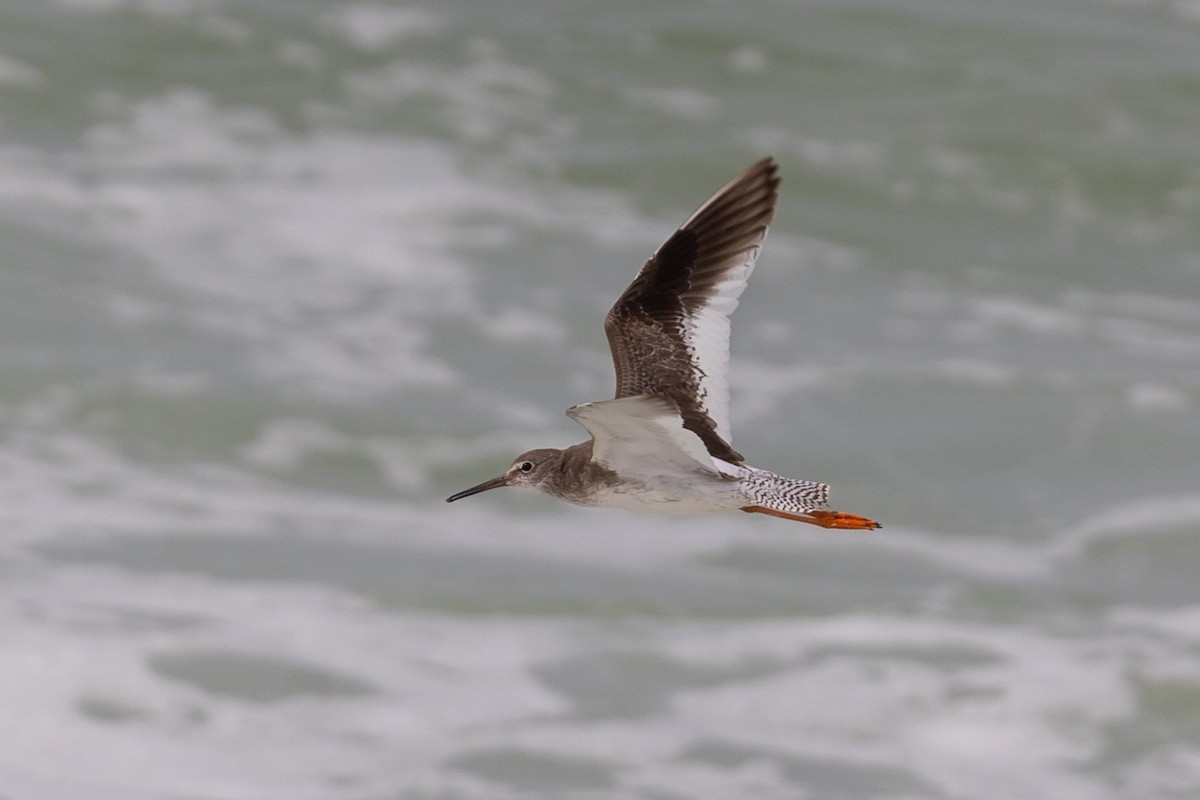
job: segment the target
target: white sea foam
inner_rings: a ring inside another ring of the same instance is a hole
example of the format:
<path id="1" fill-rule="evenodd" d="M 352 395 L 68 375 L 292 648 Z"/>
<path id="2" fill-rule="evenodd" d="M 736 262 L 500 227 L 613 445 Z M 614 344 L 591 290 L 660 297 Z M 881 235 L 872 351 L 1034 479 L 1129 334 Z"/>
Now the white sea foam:
<path id="1" fill-rule="evenodd" d="M 1107 538 L 1127 536 L 1150 537 L 1164 533 L 1172 533 L 1181 527 L 1200 524 L 1200 494 L 1180 494 L 1123 498 L 1085 518 L 1061 533 L 1057 538 L 1057 546 L 1060 556 L 1072 555 L 1094 541 Z"/>
<path id="2" fill-rule="evenodd" d="M 383 67 L 349 76 L 345 82 L 355 100 L 367 107 L 434 97 L 443 108 L 443 120 L 460 138 L 478 143 L 501 142 L 515 155 L 539 162 L 545 159 L 548 143 L 572 135 L 575 122 L 554 109 L 553 102 L 557 88 L 551 77 L 502 57 L 486 48 L 477 48 L 474 59 L 462 66 L 448 68 L 444 65 L 404 59 L 396 60 Z"/>
<path id="3" fill-rule="evenodd" d="M 669 89 L 661 88 L 633 87 L 625 90 L 624 94 L 629 103 L 661 113 L 667 113 L 688 119 L 701 120 L 710 118 L 717 113 L 719 107 L 717 101 L 712 95 L 687 88 L 677 88 Z"/>
<path id="4" fill-rule="evenodd" d="M 1094 664 L 1092 643 L 992 626 L 868 615 L 812 620 L 634 626 L 599 636 L 574 622 L 511 618 L 454 621 L 439 615 L 381 613 L 358 600 L 312 586 L 213 585 L 208 579 L 149 575 L 131 583 L 115 572 L 88 566 L 59 570 L 49 582 L 8 584 L 9 613 L 37 613 L 45 622 L 10 641 L 4 685 L 21 687 L 20 695 L 3 698 L 10 708 L 44 709 L 38 718 L 55 729 L 59 751 L 44 749 L 46 737 L 29 731 L 0 755 L 14 791 L 79 790 L 53 765 L 76 747 L 89 754 L 103 737 L 105 758 L 83 758 L 73 772 L 100 798 L 175 790 L 189 785 L 247 791 L 270 797 L 316 797 L 335 773 L 352 779 L 357 791 L 456 789 L 468 797 L 506 796 L 502 785 L 440 766 L 451 760 L 470 766 L 474 753 L 526 753 L 613 765 L 618 787 L 666 791 L 706 781 L 785 794 L 795 779 L 788 764 L 844 763 L 851 770 L 896 770 L 895 775 L 970 796 L 1000 785 L 1015 792 L 1053 786 L 1057 797 L 1111 797 L 1101 784 L 1064 765 L 1094 755 L 1101 742 L 1062 736 L 1060 719 L 1095 729 L 1130 713 L 1130 698 L 1121 664 Z M 170 653 L 208 653 L 211 658 L 270 658 L 353 679 L 370 688 L 364 697 L 302 689 L 288 699 L 264 703 L 240 696 L 237 684 L 215 691 L 154 665 Z M 622 653 L 650 646 L 664 668 L 672 664 L 683 684 L 659 689 L 642 714 L 576 715 L 584 687 L 554 690 L 539 676 L 579 659 L 620 668 Z M 708 762 L 702 753 L 717 745 L 746 753 L 757 768 Z M 44 710 L 51 696 L 75 700 L 48 717 Z M 1126 637 L 1123 647 L 1145 648 L 1146 642 Z M 712 676 L 689 687 L 687 674 Z M 66 629 L 91 631 L 63 639 Z M 939 653 L 962 653 L 944 664 Z M 52 663 L 34 656 L 55 651 Z"/>
<path id="5" fill-rule="evenodd" d="M 932 365 L 935 373 L 950 380 L 964 382 L 979 386 L 990 387 L 1003 387 L 1013 385 L 1018 374 L 1012 366 L 1000 363 L 978 359 L 957 358 L 939 360 Z"/>
<path id="6" fill-rule="evenodd" d="M 45 80 L 44 73 L 24 61 L 0 54 L 0 84 L 23 89 L 36 89 L 42 86 Z"/>
<path id="7" fill-rule="evenodd" d="M 357 46 L 367 50 L 383 51 L 406 39 L 436 32 L 446 24 L 440 16 L 426 9 L 411 7 L 394 7 L 375 2 L 346 3 L 335 11 L 327 12 L 330 26 L 346 34 L 349 40 Z"/>
<path id="8" fill-rule="evenodd" d="M 990 327 L 1012 327 L 1033 333 L 1061 335 L 1074 334 L 1082 330 L 1084 323 L 1080 315 L 1066 309 L 1033 302 L 1023 298 L 1005 297 L 972 298 L 969 302 L 972 316 L 978 323 Z"/>
<path id="9" fill-rule="evenodd" d="M 1164 636 L 1192 641 L 1185 608 L 1168 617 L 1122 609 L 1115 619 L 1124 627 L 1093 636 L 976 617 L 887 611 L 814 615 L 792 612 L 730 619 L 694 617 L 698 604 L 716 586 L 739 592 L 771 581 L 746 567 L 735 581 L 709 559 L 739 544 L 777 554 L 800 551 L 817 562 L 835 553 L 896 563 L 891 554 L 912 554 L 950 569 L 956 583 L 981 579 L 1037 585 L 1074 554 L 1066 549 L 935 537 L 902 527 L 859 541 L 748 518 L 662 524 L 620 514 L 555 508 L 544 498 L 513 499 L 515 513 L 491 500 L 434 508 L 298 490 L 223 466 L 146 469 L 96 439 L 54 432 L 71 417 L 72 397 L 65 394 L 5 411 L 25 432 L 0 448 L 9 536 L 53 545 L 51 554 L 83 545 L 92 555 L 67 561 L 26 557 L 7 560 L 3 612 L 8 655 L 1 666 L 4 706 L 37 721 L 0 747 L 0 766 L 15 793 L 119 798 L 188 790 L 286 798 L 433 791 L 473 798 L 520 797 L 502 765 L 523 763 L 532 775 L 583 767 L 615 793 L 672 792 L 703 785 L 789 796 L 827 769 L 844 779 L 876 775 L 901 796 L 926 797 L 930 787 L 961 796 L 1052 791 L 1058 797 L 1119 798 L 1103 778 L 1073 766 L 1104 756 L 1104 729 L 1137 722 L 1135 674 L 1165 680 L 1195 668 L 1195 654 L 1164 642 Z M 199 529 L 237 541 L 278 541 L 279 555 L 316 537 L 346 546 L 392 543 L 398 563 L 437 551 L 468 571 L 494 558 L 531 559 L 531 586 L 552 586 L 563 569 L 576 592 L 591 574 L 622 576 L 600 592 L 609 601 L 691 582 L 690 618 L 605 620 L 599 599 L 586 614 L 471 614 L 382 608 L 360 591 L 338 584 L 332 562 L 293 580 L 220 577 L 181 560 L 137 569 L 103 557 L 113 536 L 148 546 L 196 537 Z M 324 423 L 296 421 L 269 427 L 248 456 L 285 469 L 314 449 L 365 446 Z M 1123 535 L 1132 519 L 1149 531 L 1166 518 L 1145 513 L 1159 501 L 1100 513 L 1068 536 Z M 1166 776 L 1150 769 L 1152 754 L 1133 761 L 1126 773 L 1146 793 L 1193 774 L 1184 748 Z M 257 670 L 283 695 L 263 701 L 239 678 Z M 1200 518 L 1196 498 L 1178 498 L 1182 520 Z M 69 775 L 58 767 L 74 751 L 84 752 Z M 635 712 L 624 695 L 642 692 Z M 425 453 L 449 452 L 445 441 Z M 119 491 L 89 492 L 98 483 Z"/>
<path id="10" fill-rule="evenodd" d="M 1190 409 L 1193 404 L 1191 394 L 1176 388 L 1167 383 L 1156 381 L 1144 381 L 1132 385 L 1127 392 L 1127 401 L 1131 407 L 1138 410 L 1154 412 L 1159 411 L 1177 412 Z"/>
<path id="11" fill-rule="evenodd" d="M 748 45 L 731 50 L 727 57 L 728 64 L 735 72 L 748 75 L 759 74 L 767 68 L 769 60 L 762 48 Z"/>
<path id="12" fill-rule="evenodd" d="M 332 137 L 267 144 L 265 138 L 279 134 L 265 117 L 255 112 L 217 110 L 202 94 L 184 91 L 132 107 L 128 123 L 104 125 L 90 136 L 96 156 L 127 176 L 99 183 L 83 193 L 48 195 L 54 202 L 68 201 L 113 241 L 135 249 L 162 280 L 187 292 L 193 306 L 185 312 L 207 327 L 251 340 L 259 370 L 328 391 L 339 387 L 376 390 L 394 381 L 443 383 L 454 379 L 454 370 L 427 355 L 423 321 L 450 313 L 481 316 L 494 331 L 523 336 L 553 329 L 553 323 L 526 317 L 523 333 L 500 317 L 493 319 L 472 296 L 464 266 L 450 256 L 455 219 L 474 210 L 509 208 L 512 199 L 465 179 L 445 154 L 425 144 L 404 148 L 388 142 Z M 198 182 L 178 170 L 214 172 L 222 181 Z M 382 291 L 391 298 L 386 306 L 369 302 Z M 143 178 L 147 171 L 160 176 L 150 184 Z M 31 180 L 45 198 L 46 184 Z"/>
<path id="13" fill-rule="evenodd" d="M 6 629 L 26 614 L 40 615 L 42 626 L 20 625 L 20 635 L 9 638 L 10 657 L 5 660 L 3 685 L 21 689 L 4 695 L 9 708 L 35 710 L 22 737 L 7 737 L 0 760 L 9 792 L 104 798 L 159 795 L 192 788 L 205 792 L 261 793 L 281 797 L 320 797 L 340 775 L 375 793 L 400 782 L 427 780 L 438 763 L 461 746 L 454 739 L 475 728 L 559 710 L 562 703 L 527 675 L 528 660 L 558 652 L 553 633 L 532 626 L 473 623 L 456 632 L 440 620 L 379 614 L 357 603 L 316 590 L 279 588 L 266 595 L 255 585 L 227 586 L 212 603 L 213 584 L 205 580 L 145 576 L 126 590 L 117 575 L 89 568 L 60 571 L 54 580 L 7 587 Z M 208 653 L 211 658 L 243 659 L 268 658 L 285 675 L 289 664 L 352 677 L 369 689 L 363 697 L 300 687 L 293 696 L 266 703 L 239 696 L 236 684 L 225 694 L 156 667 L 156 659 L 171 654 Z M 488 654 L 473 662 L 463 647 Z M 70 772 L 60 768 L 67 758 L 74 758 Z"/>

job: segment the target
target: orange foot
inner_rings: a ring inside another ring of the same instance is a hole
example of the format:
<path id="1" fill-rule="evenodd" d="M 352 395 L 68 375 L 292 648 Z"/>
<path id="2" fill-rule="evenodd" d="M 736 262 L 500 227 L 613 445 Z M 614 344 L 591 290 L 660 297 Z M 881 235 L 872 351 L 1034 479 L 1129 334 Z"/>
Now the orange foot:
<path id="1" fill-rule="evenodd" d="M 812 510 L 803 515 L 789 513 L 757 505 L 742 507 L 743 512 L 765 514 L 785 519 L 807 523 L 825 528 L 840 529 L 877 529 L 882 526 L 876 521 L 852 513 L 836 511 Z"/>

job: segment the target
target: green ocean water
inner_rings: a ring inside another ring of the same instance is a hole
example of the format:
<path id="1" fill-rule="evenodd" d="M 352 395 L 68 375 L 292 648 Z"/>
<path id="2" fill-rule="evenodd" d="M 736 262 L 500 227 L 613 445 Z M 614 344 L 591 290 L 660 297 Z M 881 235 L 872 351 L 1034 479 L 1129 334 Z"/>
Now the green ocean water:
<path id="1" fill-rule="evenodd" d="M 13 723 L 0 738 L 0 796 L 18 798 L 790 798 L 1188 798 L 1200 791 L 1200 55 L 1200 6 L 1192 2 L 751 2 L 427 3 L 242 0 L 9 0 L 0 7 L 0 664 L 0 705 Z M 563 506 L 540 496 L 496 492 L 446 507 L 445 496 L 500 472 L 514 453 L 583 437 L 561 410 L 613 391 L 601 317 L 644 260 L 710 192 L 766 153 L 781 161 L 784 179 L 778 215 L 732 328 L 734 444 L 757 466 L 832 484 L 834 506 L 882 520 L 877 535 L 832 534 L 763 518 L 660 519 Z"/>

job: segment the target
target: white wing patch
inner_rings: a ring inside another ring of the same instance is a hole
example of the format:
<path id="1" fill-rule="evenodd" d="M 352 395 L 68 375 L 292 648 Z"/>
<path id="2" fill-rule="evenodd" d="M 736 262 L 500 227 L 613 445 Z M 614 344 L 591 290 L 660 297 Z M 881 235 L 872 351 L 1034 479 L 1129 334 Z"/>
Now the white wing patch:
<path id="1" fill-rule="evenodd" d="M 714 462 L 700 438 L 683 427 L 683 420 L 674 404 L 664 398 L 650 394 L 577 405 L 567 410 L 566 414 L 586 428 L 594 440 L 593 459 L 624 476 L 637 479 L 681 470 L 716 473 Z"/>
<path id="2" fill-rule="evenodd" d="M 729 344 L 731 327 L 729 317 L 738 305 L 738 299 L 746 287 L 762 242 L 746 251 L 742 262 L 730 268 L 719 282 L 714 285 L 711 296 L 703 306 L 687 317 L 684 329 L 685 343 L 691 353 L 698 374 L 700 391 L 700 405 L 714 422 L 717 434 L 728 443 L 732 442 L 729 414 L 730 400 L 728 373 L 730 355 Z"/>

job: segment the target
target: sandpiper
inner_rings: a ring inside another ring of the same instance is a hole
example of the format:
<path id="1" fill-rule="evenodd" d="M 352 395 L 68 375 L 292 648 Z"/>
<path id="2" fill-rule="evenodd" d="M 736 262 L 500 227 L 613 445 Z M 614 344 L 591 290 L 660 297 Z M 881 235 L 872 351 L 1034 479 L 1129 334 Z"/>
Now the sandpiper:
<path id="1" fill-rule="evenodd" d="M 651 257 L 605 317 L 605 328 L 617 374 L 615 399 L 573 406 L 565 413 L 587 429 L 592 439 L 563 449 L 534 449 L 518 455 L 504 474 L 446 498 L 448 502 L 503 486 L 531 487 L 580 506 L 613 507 L 642 513 L 697 515 L 739 511 L 761 513 L 829 528 L 873 529 L 881 526 L 871 518 L 827 509 L 827 484 L 789 478 L 750 466 L 730 444 L 728 369 L 730 324 L 728 319 L 745 287 L 774 214 L 780 181 L 777 162 L 768 156 L 747 169 L 706 201 Z"/>

